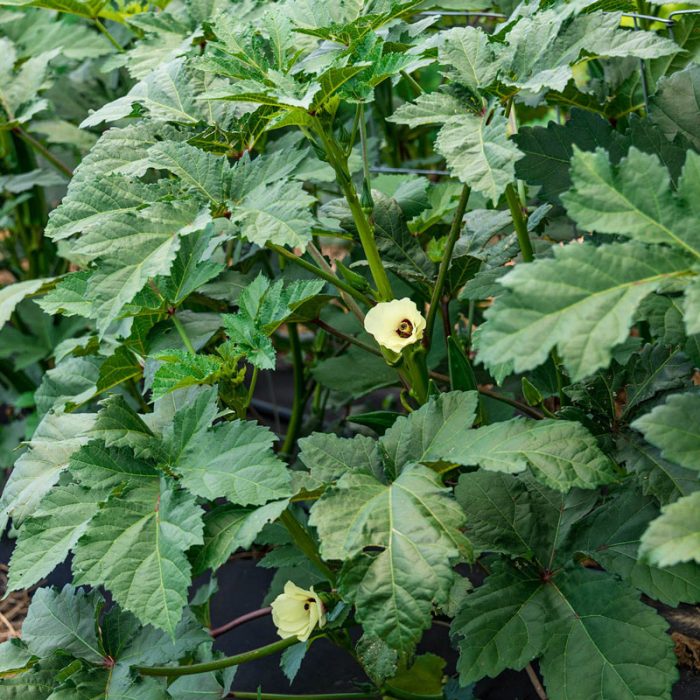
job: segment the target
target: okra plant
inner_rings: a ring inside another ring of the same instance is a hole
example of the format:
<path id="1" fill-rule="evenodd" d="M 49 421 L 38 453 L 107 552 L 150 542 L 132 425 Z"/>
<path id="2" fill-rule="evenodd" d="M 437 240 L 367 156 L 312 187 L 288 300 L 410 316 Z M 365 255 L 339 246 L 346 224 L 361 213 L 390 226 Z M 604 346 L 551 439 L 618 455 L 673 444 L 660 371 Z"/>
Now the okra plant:
<path id="1" fill-rule="evenodd" d="M 256 694 L 236 690 L 236 666 L 269 655 L 292 681 L 310 646 L 323 637 L 358 660 L 366 675 L 350 698 L 473 698 L 475 682 L 508 669 L 527 670 L 540 699 L 668 700 L 679 674 L 667 622 L 656 608 L 700 601 L 700 118 L 699 15 L 655 0 L 631 8 L 623 0 L 478 3 L 416 0 L 0 0 L 1 253 L 0 384 L 10 411 L 0 454 L 12 466 L 0 502 L 2 527 L 14 540 L 7 591 L 37 587 L 19 638 L 0 644 L 0 698 L 146 700 L 267 696 L 264 677 Z M 213 646 L 209 599 L 238 592 L 217 588 L 216 573 L 235 553 L 252 549 L 264 555 L 259 565 L 275 571 L 269 591 L 259 591 L 279 636 L 268 645 L 228 658 Z M 289 412 L 265 422 L 259 388 L 289 367 L 294 391 Z M 416 647 L 436 619 L 459 653 L 455 671 Z M 60 589 L 41 584 L 68 557 L 73 582 Z"/>

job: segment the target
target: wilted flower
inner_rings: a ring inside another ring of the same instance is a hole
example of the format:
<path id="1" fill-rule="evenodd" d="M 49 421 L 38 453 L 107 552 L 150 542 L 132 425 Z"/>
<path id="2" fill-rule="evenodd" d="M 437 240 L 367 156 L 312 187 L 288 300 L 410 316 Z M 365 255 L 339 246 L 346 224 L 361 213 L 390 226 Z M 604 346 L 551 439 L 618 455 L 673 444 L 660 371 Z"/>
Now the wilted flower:
<path id="1" fill-rule="evenodd" d="M 380 303 L 370 309 L 365 318 L 364 324 L 366 331 L 372 335 L 381 346 L 398 353 L 405 347 L 418 341 L 423 337 L 426 321 L 419 311 L 415 303 L 408 297 L 403 299 Z"/>
<path id="2" fill-rule="evenodd" d="M 314 591 L 312 586 L 310 590 L 302 589 L 289 580 L 284 587 L 284 592 L 277 596 L 271 605 L 272 609 L 272 618 L 279 636 L 284 639 L 292 637 L 296 637 L 303 642 L 307 641 L 316 626 L 322 628 L 326 622 L 324 606 L 318 595 Z"/>

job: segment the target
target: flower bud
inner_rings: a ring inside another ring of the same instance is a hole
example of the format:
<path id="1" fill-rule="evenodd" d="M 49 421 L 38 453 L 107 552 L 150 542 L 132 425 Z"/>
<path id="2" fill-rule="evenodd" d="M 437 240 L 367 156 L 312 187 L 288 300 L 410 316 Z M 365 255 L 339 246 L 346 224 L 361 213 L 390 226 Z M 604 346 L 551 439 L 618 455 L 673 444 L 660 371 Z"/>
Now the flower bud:
<path id="1" fill-rule="evenodd" d="M 405 347 L 418 341 L 423 337 L 426 321 L 419 311 L 415 303 L 408 297 L 403 299 L 380 303 L 370 309 L 365 318 L 364 324 L 366 331 L 372 335 L 381 346 L 398 353 Z"/>
<path id="2" fill-rule="evenodd" d="M 277 628 L 278 635 L 283 639 L 294 637 L 303 642 L 307 641 L 317 625 L 321 629 L 326 623 L 325 609 L 321 600 L 311 587 L 309 591 L 296 586 L 292 581 L 287 581 L 283 592 L 275 598 L 271 605 L 273 622 Z"/>

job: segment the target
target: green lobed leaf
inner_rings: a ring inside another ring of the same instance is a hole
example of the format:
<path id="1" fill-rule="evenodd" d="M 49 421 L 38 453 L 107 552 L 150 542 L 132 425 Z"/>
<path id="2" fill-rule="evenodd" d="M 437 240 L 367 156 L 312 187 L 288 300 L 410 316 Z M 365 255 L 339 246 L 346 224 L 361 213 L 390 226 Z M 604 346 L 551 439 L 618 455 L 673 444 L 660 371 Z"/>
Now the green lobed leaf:
<path id="1" fill-rule="evenodd" d="M 399 417 L 385 433 L 379 441 L 379 448 L 384 458 L 391 465 L 390 469 L 393 474 L 399 474 L 405 465 L 418 462 L 427 463 L 443 460 L 446 445 L 461 442 L 467 434 L 475 418 L 479 395 L 473 391 L 464 392 L 456 391 L 441 394 L 407 416 Z"/>
<path id="2" fill-rule="evenodd" d="M 400 124 L 405 124 L 412 128 L 419 126 L 444 123 L 453 117 L 457 117 L 464 113 L 464 108 L 460 101 L 450 95 L 438 92 L 420 94 L 413 102 L 400 105 L 389 118 L 388 121 Z"/>
<path id="3" fill-rule="evenodd" d="M 147 456 L 157 449 L 155 435 L 139 415 L 129 405 L 123 396 L 116 394 L 112 394 L 103 400 L 94 425 L 90 432 L 90 436 L 100 440 L 108 447 L 132 448 L 136 457 Z"/>
<path id="4" fill-rule="evenodd" d="M 583 151 L 592 151 L 598 148 L 604 149 L 614 156 L 622 155 L 622 139 L 609 122 L 594 114 L 575 109 L 564 126 L 551 121 L 544 127 L 538 126 L 521 128 L 513 138 L 519 149 L 524 153 L 524 157 L 516 163 L 516 176 L 530 183 L 541 185 L 540 196 L 546 200 L 555 203 L 560 202 L 560 195 L 571 187 L 571 162 L 575 147 Z"/>
<path id="5" fill-rule="evenodd" d="M 539 576 L 533 571 L 519 570 L 509 564 L 500 564 L 492 568 L 492 572 L 483 584 L 466 596 L 460 610 L 452 623 L 451 634 L 459 640 L 457 644 L 460 654 L 457 666 L 461 683 L 466 684 L 487 676 L 494 677 L 507 668 L 519 670 L 543 652 L 548 640 L 546 625 L 548 614 L 548 593 Z"/>
<path id="6" fill-rule="evenodd" d="M 481 427 L 471 431 L 465 430 L 443 437 L 436 445 L 435 456 L 446 462 L 453 462 L 467 466 L 480 466 L 488 470 L 516 473 L 531 467 L 533 476 L 549 487 L 565 493 L 573 487 L 590 488 L 614 481 L 616 476 L 612 463 L 598 447 L 595 439 L 580 423 L 546 419 L 539 421 L 514 419 Z"/>
<path id="7" fill-rule="evenodd" d="M 76 480 L 86 487 L 92 489 L 113 489 L 122 485 L 149 484 L 158 478 L 158 473 L 146 459 L 136 457 L 131 449 L 124 447 L 108 447 L 98 440 L 93 440 L 76 451 L 70 458 L 70 471 Z"/>
<path id="8" fill-rule="evenodd" d="M 3 526 L 9 513 L 17 524 L 34 512 L 44 495 L 53 487 L 68 464 L 72 454 L 88 441 L 88 433 L 94 422 L 95 414 L 57 414 L 49 413 L 40 422 L 28 444 L 28 450 L 17 459 L 13 470 L 4 488 L 1 501 Z"/>
<path id="9" fill-rule="evenodd" d="M 78 543 L 73 560 L 74 582 L 105 586 L 123 609 L 131 611 L 144 623 L 149 623 L 166 631 L 172 636 L 181 617 L 191 579 L 191 568 L 184 553 L 189 547 L 202 543 L 202 511 L 192 496 L 167 479 L 163 478 L 146 485 L 137 486 L 109 499 L 94 518 Z"/>
<path id="10" fill-rule="evenodd" d="M 621 434 L 618 443 L 617 459 L 625 464 L 627 468 L 637 474 L 644 494 L 653 496 L 661 505 L 665 505 L 693 492 L 700 489 L 700 481 L 696 472 L 681 467 L 663 458 L 658 449 L 650 445 L 639 436 L 629 433 Z"/>
<path id="11" fill-rule="evenodd" d="M 9 576 L 7 591 L 26 589 L 38 582 L 64 560 L 86 530 L 92 517 L 97 513 L 101 501 L 107 497 L 108 492 L 85 488 L 75 484 L 56 487 L 45 496 L 32 516 L 25 520 L 19 531 L 18 538 L 9 563 Z"/>
<path id="12" fill-rule="evenodd" d="M 466 514 L 466 530 L 475 550 L 489 551 L 531 558 L 538 539 L 538 521 L 532 499 L 523 480 L 509 475 L 482 471 L 478 471 L 461 475 L 454 495 Z"/>
<path id="13" fill-rule="evenodd" d="M 496 58 L 496 53 L 489 40 L 489 36 L 481 28 L 469 27 L 455 27 L 441 33 L 442 42 L 439 47 L 438 54 L 439 62 L 449 67 L 449 75 L 452 79 L 476 92 L 490 85 L 495 79 L 499 69 L 499 63 Z"/>
<path id="14" fill-rule="evenodd" d="M 347 472 L 360 472 L 375 475 L 381 478 L 382 470 L 381 456 L 377 446 L 377 441 L 367 436 L 357 435 L 352 438 L 343 438 L 333 434 L 327 434 L 318 432 L 298 440 L 300 451 L 299 458 L 310 471 L 313 478 L 326 484 L 335 482 Z"/>
<path id="15" fill-rule="evenodd" d="M 457 178 L 496 204 L 506 187 L 515 177 L 515 163 L 522 155 L 513 141 L 507 138 L 507 119 L 502 113 L 496 112 L 489 121 L 486 114 L 478 116 L 468 113 L 449 119 L 439 132 L 435 145 L 436 150 L 446 158 L 448 168 Z"/>
<path id="16" fill-rule="evenodd" d="M 643 433 L 646 440 L 661 450 L 661 456 L 688 469 L 700 470 L 700 393 L 683 393 L 670 396 L 664 404 L 657 406 L 650 412 L 637 419 L 631 426 Z"/>
<path id="17" fill-rule="evenodd" d="M 671 140 L 678 134 L 685 136 L 696 148 L 700 146 L 700 127 L 697 122 L 697 114 L 700 107 L 700 66 L 694 61 L 688 65 L 685 69 L 664 77 L 659 81 L 658 88 L 655 95 L 650 99 L 650 117 L 659 125 L 666 136 Z"/>
<path id="18" fill-rule="evenodd" d="M 549 643 L 540 663 L 548 696 L 553 700 L 575 697 L 597 698 L 602 697 L 653 700 L 671 700 L 671 688 L 678 676 L 672 639 L 666 634 L 667 622 L 641 601 L 637 591 L 598 572 L 582 570 L 575 570 L 555 579 L 553 588 L 557 617 L 548 627 Z"/>
<path id="19" fill-rule="evenodd" d="M 272 452 L 271 445 L 275 438 L 271 432 L 251 421 L 236 420 L 216 426 L 186 448 L 172 466 L 182 476 L 182 484 L 194 494 L 210 499 L 224 497 L 236 505 L 260 505 L 290 496 L 290 477 L 285 464 Z"/>
<path id="20" fill-rule="evenodd" d="M 9 638 L 0 644 L 0 674 L 4 675 L 9 672 L 11 674 L 25 669 L 34 657 L 27 647 L 25 643 L 16 638 Z"/>
<path id="21" fill-rule="evenodd" d="M 696 257 L 700 257 L 700 239 L 691 216 L 683 199 L 684 190 L 690 186 L 684 174 L 679 185 L 680 198 L 671 191 L 669 173 L 656 156 L 643 153 L 633 146 L 617 166 L 612 166 L 607 153 L 601 149 L 591 152 L 583 152 L 574 147 L 571 169 L 572 189 L 561 198 L 570 216 L 583 228 L 603 233 L 624 235 L 646 243 L 665 243 L 687 252 Z M 686 169 L 697 155 L 689 153 L 686 163 Z"/>
<path id="22" fill-rule="evenodd" d="M 500 296 L 486 314 L 487 322 L 481 327 L 475 340 L 479 357 L 489 368 L 510 361 L 516 373 L 531 369 L 545 362 L 551 349 L 556 345 L 573 381 L 577 381 L 608 365 L 612 349 L 627 338 L 635 311 L 642 300 L 664 282 L 687 274 L 692 263 L 684 253 L 661 246 L 649 247 L 636 242 L 595 247 L 577 244 L 554 248 L 554 257 L 518 266 L 500 281 L 509 290 Z"/>
<path id="23" fill-rule="evenodd" d="M 401 654 L 409 654 L 428 625 L 433 604 L 446 605 L 454 575 L 450 563 L 469 554 L 470 546 L 459 530 L 464 516 L 435 472 L 418 465 L 405 468 L 393 484 L 386 484 L 367 474 L 348 472 L 313 505 L 309 522 L 318 530 L 321 555 L 326 559 L 353 560 L 366 546 L 382 549 L 362 566 L 351 569 L 353 597 L 359 619 L 367 635 L 376 635 Z"/>
<path id="24" fill-rule="evenodd" d="M 257 536 L 265 525 L 276 520 L 289 504 L 288 499 L 271 502 L 258 508 L 245 508 L 228 504 L 220 505 L 207 512 L 204 517 L 203 545 L 194 551 L 194 573 L 198 574 L 209 569 L 215 570 L 222 566 L 237 549 L 250 547 Z"/>
<path id="25" fill-rule="evenodd" d="M 35 293 L 46 283 L 52 281 L 49 279 L 35 279 L 13 284 L 9 284 L 3 287 L 0 291 L 0 329 L 4 326 L 10 318 L 16 307 L 20 302 L 28 296 Z"/>
<path id="26" fill-rule="evenodd" d="M 23 625 L 23 639 L 32 653 L 41 658 L 49 656 L 52 651 L 59 649 L 70 655 L 98 664 L 103 660 L 97 635 L 97 616 L 103 603 L 101 594 L 95 590 L 89 593 L 82 589 L 77 589 L 68 584 L 60 591 L 52 588 L 40 588 L 34 595 Z"/>
<path id="27" fill-rule="evenodd" d="M 152 384 L 152 399 L 156 400 L 171 392 L 182 388 L 204 384 L 210 384 L 216 381 L 223 366 L 222 360 L 215 356 L 198 354 L 193 355 L 187 351 L 179 350 L 170 350 L 155 357 L 162 362 L 155 373 Z"/>
<path id="28" fill-rule="evenodd" d="M 653 521 L 642 536 L 639 554 L 642 560 L 659 567 L 666 567 L 685 562 L 700 562 L 700 490 L 663 507 L 660 517 Z"/>
<path id="29" fill-rule="evenodd" d="M 612 495 L 606 504 L 596 510 L 579 524 L 574 544 L 607 570 L 618 575 L 643 593 L 670 606 L 677 607 L 681 602 L 694 603 L 700 600 L 700 566 L 694 562 L 679 564 L 661 569 L 638 560 L 637 555 L 640 539 L 650 521 L 658 516 L 658 508 L 653 501 L 632 491 Z"/>

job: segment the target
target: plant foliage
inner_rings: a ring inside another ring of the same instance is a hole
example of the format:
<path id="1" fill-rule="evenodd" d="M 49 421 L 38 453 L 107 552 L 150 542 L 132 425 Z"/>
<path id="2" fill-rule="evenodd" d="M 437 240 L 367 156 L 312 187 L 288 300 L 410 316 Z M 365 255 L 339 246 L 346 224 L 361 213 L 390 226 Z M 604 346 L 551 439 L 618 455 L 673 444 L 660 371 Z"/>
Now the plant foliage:
<path id="1" fill-rule="evenodd" d="M 678 675 L 673 642 L 658 607 L 700 602 L 700 243 L 699 14 L 669 15 L 664 3 L 640 3 L 647 14 L 632 20 L 626 2 L 474 3 L 467 27 L 450 14 L 459 3 L 412 0 L 258 1 L 0 0 L 0 465 L 9 471 L 0 500 L 0 522 L 13 540 L 7 591 L 33 590 L 21 638 L 0 643 L 0 700 L 177 700 L 228 697 L 238 664 L 284 649 L 280 664 L 291 683 L 309 645 L 322 636 L 353 655 L 364 669 L 367 698 L 472 698 L 473 682 L 538 665 L 549 700 L 669 700 Z M 264 552 L 260 566 L 275 570 L 266 600 L 275 599 L 288 579 L 321 595 L 328 622 L 303 643 L 293 638 L 229 659 L 213 648 L 210 598 L 217 594 L 216 574 L 238 551 Z M 424 336 L 398 354 L 379 346 L 362 324 L 370 308 L 407 297 L 425 318 Z M 444 677 L 444 660 L 416 649 L 435 619 L 447 620 L 459 658 L 455 678 Z M 288 412 L 261 399 L 261 386 L 277 387 L 290 368 L 294 393 Z M 61 589 L 42 584 L 65 561 L 73 579 Z"/>

